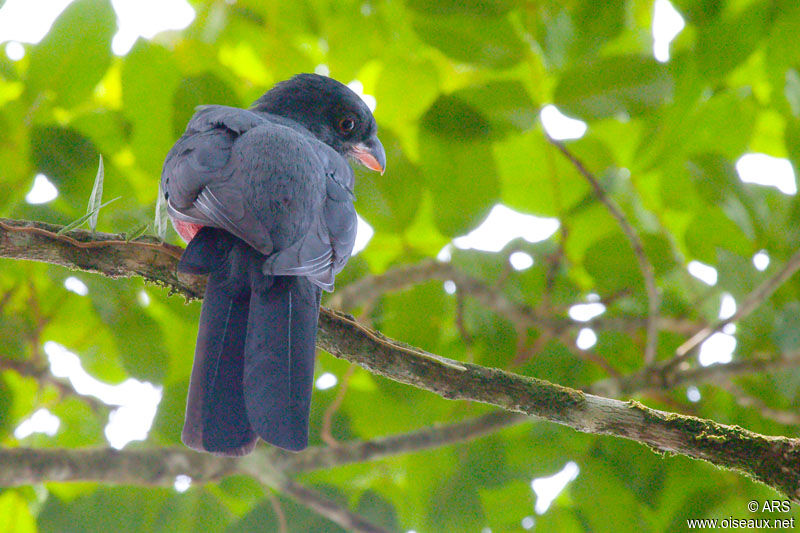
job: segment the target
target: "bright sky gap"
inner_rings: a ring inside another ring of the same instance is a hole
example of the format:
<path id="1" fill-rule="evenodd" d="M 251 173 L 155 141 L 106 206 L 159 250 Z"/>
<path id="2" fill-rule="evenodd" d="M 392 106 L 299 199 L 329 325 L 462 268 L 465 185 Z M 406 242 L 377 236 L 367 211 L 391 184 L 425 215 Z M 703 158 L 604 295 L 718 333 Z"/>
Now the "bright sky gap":
<path id="1" fill-rule="evenodd" d="M 195 12 L 186 0 L 112 0 L 112 4 L 117 14 L 118 22 L 118 30 L 112 41 L 112 51 L 119 56 L 127 55 L 138 37 L 150 39 L 160 32 L 168 30 L 179 30 L 188 26 L 195 19 Z M 0 10 L 0 42 L 37 43 L 46 35 L 55 20 L 73 0 L 7 0 Z M 6 54 L 12 59 L 20 59 L 24 53 L 20 56 L 20 47 L 12 46 L 11 51 L 6 47 Z"/>

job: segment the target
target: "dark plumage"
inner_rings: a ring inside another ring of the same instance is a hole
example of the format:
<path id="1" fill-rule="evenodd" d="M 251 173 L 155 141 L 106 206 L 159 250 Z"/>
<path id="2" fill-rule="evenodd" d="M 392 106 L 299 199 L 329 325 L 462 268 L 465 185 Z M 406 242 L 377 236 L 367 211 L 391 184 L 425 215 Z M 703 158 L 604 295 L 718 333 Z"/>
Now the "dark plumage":
<path id="1" fill-rule="evenodd" d="M 178 267 L 182 271 L 210 274 L 202 311 L 182 437 L 185 444 L 198 450 L 228 455 L 249 454 L 258 437 L 285 449 L 300 450 L 307 446 L 309 409 L 313 374 L 316 331 L 321 290 L 332 290 L 336 274 L 343 268 L 352 250 L 356 229 L 356 215 L 353 206 L 354 175 L 345 158 L 353 158 L 371 169 L 383 171 L 386 156 L 377 138 L 374 118 L 359 97 L 338 81 L 312 74 L 302 74 L 276 85 L 247 110 L 221 106 L 200 107 L 166 158 L 160 184 L 176 229 L 189 243 Z"/>

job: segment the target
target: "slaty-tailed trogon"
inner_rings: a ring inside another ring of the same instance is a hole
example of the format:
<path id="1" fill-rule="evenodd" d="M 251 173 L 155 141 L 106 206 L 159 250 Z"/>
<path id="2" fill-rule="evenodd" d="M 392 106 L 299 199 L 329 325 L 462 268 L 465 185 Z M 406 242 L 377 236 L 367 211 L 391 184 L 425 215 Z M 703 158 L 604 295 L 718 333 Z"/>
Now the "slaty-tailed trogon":
<path id="1" fill-rule="evenodd" d="M 182 136 L 167 155 L 160 183 L 175 229 L 189 243 L 178 266 L 179 271 L 209 274 L 201 315 L 182 438 L 193 449 L 226 455 L 242 455 L 251 452 L 259 438 L 290 451 L 306 448 L 316 335 L 321 290 L 333 290 L 334 277 L 344 266 L 353 248 L 357 224 L 353 201 L 354 174 L 346 159 L 351 158 L 371 169 L 384 172 L 385 152 L 377 137 L 375 120 L 364 102 L 343 84 L 321 75 L 301 74 L 274 86 L 247 110 L 215 105 L 198 108 Z"/>

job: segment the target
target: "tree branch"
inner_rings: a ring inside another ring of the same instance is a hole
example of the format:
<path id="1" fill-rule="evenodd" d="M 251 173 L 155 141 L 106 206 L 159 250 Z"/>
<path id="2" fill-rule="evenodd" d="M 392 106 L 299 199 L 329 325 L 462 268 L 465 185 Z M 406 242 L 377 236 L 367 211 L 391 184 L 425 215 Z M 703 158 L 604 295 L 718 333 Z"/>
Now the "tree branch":
<path id="1" fill-rule="evenodd" d="M 463 272 L 452 264 L 431 259 L 426 259 L 414 264 L 396 266 L 381 274 L 366 276 L 338 289 L 328 300 L 329 307 L 348 312 L 365 303 L 376 299 L 385 293 L 403 290 L 429 280 L 452 280 L 462 293 L 468 294 L 481 304 L 519 326 L 547 329 L 554 336 L 570 328 L 593 327 L 627 331 L 647 326 L 648 319 L 631 316 L 618 316 L 614 317 L 600 316 L 585 322 L 577 322 L 567 318 L 545 316 L 530 306 L 514 301 L 497 288 L 493 287 Z M 690 335 L 696 332 L 700 326 L 696 321 L 662 316 L 657 318 L 657 325 L 660 330 L 667 330 L 683 335 Z"/>
<path id="2" fill-rule="evenodd" d="M 666 363 L 665 368 L 673 368 L 687 359 L 695 348 L 715 333 L 723 329 L 726 325 L 743 319 L 755 310 L 764 302 L 782 285 L 795 274 L 800 267 L 800 251 L 797 251 L 786 263 L 782 268 L 747 295 L 734 314 L 728 318 L 716 322 L 702 329 L 677 348 L 675 356 Z"/>
<path id="3" fill-rule="evenodd" d="M 309 488 L 287 479 L 280 489 L 284 493 L 321 515 L 326 517 L 347 530 L 368 533 L 389 533 L 385 529 L 370 523 L 359 515 L 348 510 Z"/>
<path id="4" fill-rule="evenodd" d="M 768 405 L 761 399 L 748 394 L 734 383 L 722 383 L 722 387 L 728 391 L 736 400 L 737 404 L 743 407 L 757 410 L 763 418 L 771 420 L 784 425 L 800 425 L 800 413 L 793 411 L 773 408 Z"/>
<path id="5" fill-rule="evenodd" d="M 673 368 L 668 371 L 660 371 L 654 372 L 652 368 L 646 367 L 634 373 L 619 377 L 614 377 L 595 382 L 590 388 L 591 392 L 613 397 L 622 396 L 645 390 L 667 390 L 678 385 L 712 382 L 721 383 L 726 382 L 732 377 L 749 374 L 768 373 L 800 367 L 800 357 L 796 352 L 776 357 L 763 357 L 734 361 L 730 363 L 720 363 L 707 366 L 682 369 Z"/>
<path id="6" fill-rule="evenodd" d="M 339 443 L 336 447 L 325 446 L 311 447 L 299 453 L 294 454 L 277 450 L 273 451 L 273 459 L 278 467 L 290 472 L 300 472 L 324 469 L 347 464 L 378 460 L 388 457 L 430 449 L 475 439 L 531 419 L 524 415 L 501 410 L 497 410 L 481 416 L 456 423 L 441 425 L 401 434 L 388 436 L 366 441 L 354 441 Z"/>
<path id="7" fill-rule="evenodd" d="M 116 450 L 112 448 L 94 449 L 64 449 L 0 448 L 0 486 L 7 487 L 28 485 L 51 481 L 59 482 L 90 481 L 107 484 L 159 486 L 171 487 L 178 475 L 189 475 L 195 483 L 213 482 L 234 474 L 254 475 L 254 471 L 272 473 L 274 476 L 326 469 L 347 464 L 379 460 L 384 458 L 438 447 L 480 437 L 529 419 L 521 414 L 498 410 L 469 420 L 365 441 L 345 442 L 335 447 L 315 446 L 298 453 L 292 453 L 271 447 L 260 447 L 254 454 L 258 459 L 224 457 L 196 452 L 187 448 L 135 449 Z M 277 483 L 271 479 L 269 484 Z"/>
<path id="8" fill-rule="evenodd" d="M 315 492 L 287 478 L 285 472 L 275 469 L 263 454 L 242 458 L 231 458 L 198 453 L 187 449 L 131 450 L 99 449 L 56 449 L 0 448 L 0 486 L 7 487 L 37 484 L 47 481 L 94 481 L 105 484 L 115 484 L 157 486 L 173 486 L 177 475 L 189 475 L 193 482 L 211 482 L 236 473 L 248 475 L 284 493 L 323 516 L 350 530 L 372 533 L 384 531 L 362 518 Z"/>
<path id="9" fill-rule="evenodd" d="M 144 236 L 128 243 L 123 236 L 75 229 L 63 235 L 56 234 L 62 226 L 47 223 L 0 218 L 0 257 L 37 261 L 59 265 L 69 269 L 97 273 L 113 278 L 139 276 L 146 280 L 182 294 L 188 299 L 202 298 L 206 280 L 201 276 L 178 276 L 175 268 L 183 248 L 161 242 L 154 237 Z"/>
<path id="10" fill-rule="evenodd" d="M 643 244 L 636 231 L 619 208 L 607 194 L 596 177 L 583 163 L 580 159 L 567 149 L 564 144 L 547 136 L 548 141 L 562 153 L 591 185 L 600 201 L 617 221 L 630 243 L 640 268 L 644 281 L 648 298 L 647 336 L 645 352 L 645 364 L 650 365 L 656 361 L 656 357 L 658 330 L 658 319 L 660 311 L 660 294 L 655 281 L 654 269 L 644 250 Z"/>
<path id="11" fill-rule="evenodd" d="M 460 291 L 470 295 L 486 307 L 509 319 L 513 323 L 523 326 L 536 326 L 554 330 L 560 329 L 564 324 L 539 315 L 531 307 L 512 301 L 499 290 L 491 288 L 481 281 L 461 271 L 449 263 L 428 259 L 415 264 L 396 267 L 378 276 L 370 276 L 357 280 L 338 290 L 331 296 L 328 302 L 332 308 L 351 310 L 362 303 L 374 300 L 388 292 L 400 290 L 431 280 L 452 280 Z"/>
<path id="12" fill-rule="evenodd" d="M 323 308 L 320 313 L 318 345 L 333 355 L 356 363 L 376 374 L 430 391 L 449 399 L 461 399 L 491 404 L 507 410 L 547 419 L 587 433 L 613 435 L 641 442 L 657 450 L 678 453 L 742 472 L 774 488 L 796 502 L 800 501 L 800 439 L 766 436 L 707 420 L 650 409 L 636 402 L 624 402 L 584 393 L 536 379 L 441 357 L 390 339 L 356 322 L 352 317 Z M 64 266 L 103 273 L 99 265 L 108 263 L 107 255 L 118 254 L 126 257 L 128 270 L 114 268 L 113 275 L 140 275 L 151 280 L 156 279 L 178 292 L 197 294 L 202 281 L 196 279 L 191 290 L 174 276 L 175 255 L 160 251 L 164 246 L 153 243 L 145 247 L 139 242 L 103 244 L 110 236 L 98 236 L 92 249 L 67 242 L 60 238 L 35 232 L 7 229 L 14 226 L 3 220 L 0 233 L 0 255 L 36 260 L 59 259 Z M 154 275 L 149 262 L 160 261 L 161 266 Z M 70 254 L 77 254 L 82 262 L 69 261 Z"/>
<path id="13" fill-rule="evenodd" d="M 22 376 L 26 376 L 34 378 L 41 384 L 48 384 L 54 386 L 62 396 L 71 396 L 79 399 L 85 402 L 96 412 L 101 412 L 109 410 L 109 406 L 95 397 L 78 393 L 69 383 L 53 375 L 47 366 L 40 366 L 26 360 L 17 360 L 6 357 L 0 356 L 0 370 L 13 370 Z"/>

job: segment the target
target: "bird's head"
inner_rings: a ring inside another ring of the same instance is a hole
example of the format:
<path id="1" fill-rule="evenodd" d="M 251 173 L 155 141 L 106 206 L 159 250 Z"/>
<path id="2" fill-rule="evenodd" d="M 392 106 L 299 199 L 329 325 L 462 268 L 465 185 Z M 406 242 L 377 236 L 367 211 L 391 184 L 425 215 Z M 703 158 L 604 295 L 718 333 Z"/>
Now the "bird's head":
<path id="1" fill-rule="evenodd" d="M 341 154 L 357 161 L 369 169 L 383 173 L 386 165 L 385 151 L 377 136 L 377 127 L 374 117 L 362 99 L 345 85 L 331 78 L 315 74 L 300 74 L 277 84 L 254 103 L 252 110 L 265 112 L 291 119 L 303 126 L 318 138 Z"/>

